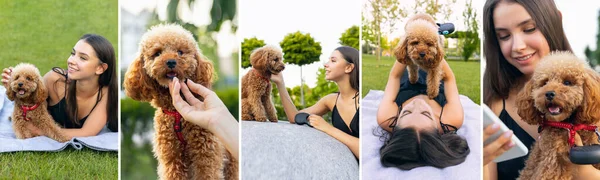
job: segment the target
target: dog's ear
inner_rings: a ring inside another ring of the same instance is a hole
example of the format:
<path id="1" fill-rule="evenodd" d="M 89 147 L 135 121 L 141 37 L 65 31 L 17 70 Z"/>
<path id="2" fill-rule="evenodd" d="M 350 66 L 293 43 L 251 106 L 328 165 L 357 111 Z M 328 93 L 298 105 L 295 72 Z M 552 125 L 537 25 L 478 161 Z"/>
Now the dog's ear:
<path id="1" fill-rule="evenodd" d="M 194 56 L 198 64 L 198 65 L 196 69 L 196 79 L 194 79 L 194 82 L 202 85 L 208 88 L 211 88 L 212 83 L 216 78 L 216 74 L 215 74 L 212 62 L 210 61 L 205 57 L 197 50 Z"/>
<path id="2" fill-rule="evenodd" d="M 534 98 L 532 97 L 533 85 L 533 80 L 526 83 L 525 87 L 521 90 L 517 96 L 516 104 L 518 109 L 517 113 L 522 119 L 524 121 L 531 125 L 535 125 L 540 124 L 543 120 L 541 116 L 541 113 L 535 108 L 534 103 Z"/>
<path id="3" fill-rule="evenodd" d="M 155 89 L 155 84 L 147 74 L 144 68 L 144 61 L 142 53 L 138 53 L 138 55 L 134 61 L 133 61 L 125 75 L 125 79 L 123 85 L 127 96 L 135 100 L 140 101 L 148 101 L 152 100 L 152 92 L 156 92 Z"/>
<path id="4" fill-rule="evenodd" d="M 590 124 L 597 124 L 600 119 L 600 75 L 596 72 L 590 69 L 589 69 L 584 76 L 584 83 L 583 87 L 584 95 L 584 99 L 581 107 L 581 111 L 577 111 L 576 117 L 581 123 Z"/>
<path id="5" fill-rule="evenodd" d="M 258 48 L 260 49 L 257 49 L 251 54 L 250 59 L 251 64 L 254 69 L 258 69 L 262 70 L 266 68 L 266 64 L 268 57 L 268 51 L 262 48 Z"/>
<path id="6" fill-rule="evenodd" d="M 436 48 L 437 53 L 435 57 L 434 56 L 435 60 L 434 62 L 437 62 L 439 65 L 439 61 L 440 63 L 444 58 L 445 54 L 443 46 L 443 44 L 437 43 Z"/>
<path id="7" fill-rule="evenodd" d="M 34 102 L 39 103 L 46 101 L 48 97 L 48 92 L 44 82 L 41 76 L 38 76 L 36 80 L 37 88 L 35 93 L 35 97 L 34 97 L 36 101 Z"/>
<path id="8" fill-rule="evenodd" d="M 396 58 L 396 60 L 400 63 L 405 64 L 409 63 L 407 62 L 408 60 L 410 58 L 406 56 L 408 55 L 407 50 L 408 44 L 407 40 L 409 40 L 405 37 L 403 38 L 401 38 L 401 39 L 398 46 L 395 48 L 393 52 Z"/>

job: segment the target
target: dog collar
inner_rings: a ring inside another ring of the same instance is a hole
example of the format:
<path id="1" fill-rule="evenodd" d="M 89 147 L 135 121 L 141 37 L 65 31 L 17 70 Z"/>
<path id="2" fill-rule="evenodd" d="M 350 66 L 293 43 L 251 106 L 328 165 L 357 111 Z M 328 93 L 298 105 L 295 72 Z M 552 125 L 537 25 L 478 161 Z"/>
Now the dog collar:
<path id="1" fill-rule="evenodd" d="M 591 125 L 579 124 L 575 124 L 564 122 L 555 122 L 544 120 L 542 124 L 538 130 L 540 132 L 542 131 L 544 127 L 549 127 L 547 126 L 561 128 L 568 130 L 569 136 L 568 142 L 569 142 L 570 147 L 574 147 L 574 140 L 576 131 L 581 130 L 591 131 L 595 131 L 598 136 L 600 137 L 600 133 L 597 129 L 597 126 Z"/>
<path id="2" fill-rule="evenodd" d="M 29 120 L 31 119 L 27 118 L 27 112 L 30 111 L 35 110 L 39 105 L 40 104 L 36 104 L 32 106 L 29 106 L 21 105 L 21 110 L 23 111 L 22 114 L 25 120 Z"/>
<path id="3" fill-rule="evenodd" d="M 179 140 L 181 144 L 183 149 L 185 149 L 185 147 L 187 144 L 182 134 L 182 123 L 181 121 L 182 117 L 180 113 L 176 111 L 173 111 L 163 110 L 163 114 L 164 113 L 175 118 L 174 126 L 173 126 L 178 140 Z"/>
<path id="4" fill-rule="evenodd" d="M 270 86 L 270 82 L 269 77 L 262 76 L 259 72 L 258 70 L 254 69 L 253 70 L 257 76 L 258 76 L 262 79 L 266 81 L 268 85 L 269 84 Z"/>

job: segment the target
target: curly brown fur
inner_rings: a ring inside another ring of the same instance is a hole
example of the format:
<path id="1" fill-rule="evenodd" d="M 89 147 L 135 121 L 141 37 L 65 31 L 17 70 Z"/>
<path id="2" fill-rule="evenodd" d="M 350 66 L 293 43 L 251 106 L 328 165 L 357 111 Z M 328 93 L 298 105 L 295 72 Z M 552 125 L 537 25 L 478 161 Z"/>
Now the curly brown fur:
<path id="1" fill-rule="evenodd" d="M 281 72 L 285 67 L 282 56 L 282 52 L 275 47 L 271 46 L 265 46 L 255 50 L 251 55 L 250 59 L 253 69 L 243 76 L 242 81 L 242 120 L 255 120 L 261 122 L 265 122 L 267 119 L 272 122 L 276 122 L 278 121 L 275 108 L 270 97 L 272 87 L 269 79 L 271 75 Z"/>
<path id="2" fill-rule="evenodd" d="M 27 127 L 28 124 L 32 124 L 38 128 L 45 135 L 59 142 L 65 142 L 70 140 L 61 132 L 60 127 L 56 123 L 47 110 L 47 101 L 48 93 L 38 69 L 33 65 L 26 63 L 20 63 L 13 70 L 6 93 L 9 99 L 15 103 L 12 118 L 13 127 L 16 137 L 20 139 L 35 137 Z M 38 104 L 37 108 L 26 113 L 26 117 L 23 116 L 23 110 L 19 107 L 24 106 L 31 107 Z"/>
<path id="3" fill-rule="evenodd" d="M 424 70 L 428 73 L 427 78 L 427 93 L 429 98 L 434 99 L 439 93 L 439 86 L 443 76 L 442 66 L 440 65 L 444 57 L 443 40 L 437 32 L 438 28 L 431 16 L 426 14 L 420 13 L 411 17 L 405 26 L 406 35 L 401 41 L 399 46 L 394 49 L 394 54 L 398 62 L 408 65 L 409 82 L 413 84 L 418 80 L 418 67 Z"/>
<path id="4" fill-rule="evenodd" d="M 531 79 L 519 94 L 517 99 L 518 115 L 527 123 L 533 125 L 540 125 L 544 119 L 558 122 L 567 120 L 571 116 L 574 124 L 588 124 L 597 125 L 600 120 L 600 88 L 600 76 L 589 67 L 585 62 L 568 52 L 555 52 L 543 58 L 537 66 Z M 570 162 L 568 155 L 570 148 L 568 141 L 569 136 L 567 130 L 553 127 L 545 127 L 540 134 L 541 138 L 535 143 L 524 168 L 521 172 L 520 179 L 571 179 L 576 170 L 575 165 Z M 593 132 L 585 131 L 578 131 L 584 145 L 597 144 L 598 138 Z M 600 163 L 593 166 L 599 169 Z"/>
<path id="5" fill-rule="evenodd" d="M 238 163 L 213 134 L 202 128 L 182 119 L 182 132 L 187 145 L 184 150 L 174 131 L 175 118 L 164 113 L 163 110 L 175 111 L 167 84 L 175 77 L 182 80 L 191 80 L 209 88 L 216 77 L 212 63 L 202 55 L 200 50 L 191 33 L 178 25 L 156 25 L 144 34 L 139 46 L 138 55 L 126 73 L 124 84 L 126 95 L 135 100 L 149 102 L 156 108 L 154 125 L 155 133 L 153 150 L 159 162 L 158 173 L 161 179 L 219 179 L 224 177 L 228 179 L 238 179 Z"/>

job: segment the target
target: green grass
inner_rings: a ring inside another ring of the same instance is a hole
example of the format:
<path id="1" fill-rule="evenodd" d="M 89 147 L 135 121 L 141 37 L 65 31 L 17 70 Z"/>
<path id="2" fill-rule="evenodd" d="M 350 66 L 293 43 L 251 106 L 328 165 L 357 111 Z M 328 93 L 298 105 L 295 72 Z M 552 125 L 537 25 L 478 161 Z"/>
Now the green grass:
<path id="1" fill-rule="evenodd" d="M 363 98 L 367 94 L 369 90 L 384 90 L 392 66 L 395 61 L 394 57 L 382 57 L 381 62 L 378 63 L 375 56 L 371 55 L 362 54 L 362 94 Z M 448 62 L 456 77 L 459 94 L 465 95 L 467 96 L 476 103 L 480 104 L 480 61 L 467 61 L 469 62 L 449 60 Z"/>
<path id="2" fill-rule="evenodd" d="M 31 63 L 38 67 L 42 75 L 47 72 L 53 67 L 66 67 L 71 50 L 81 36 L 87 33 L 92 33 L 102 35 L 112 43 L 116 54 L 118 47 L 118 1 L 114 0 L 108 1 L 99 0 L 79 1 L 47 0 L 49 1 L 0 1 L 0 50 L 0 69 L 15 65 L 21 62 Z M 114 152 L 99 152 L 88 149 L 78 150 L 69 149 L 59 152 L 26 152 L 4 153 L 0 154 L 0 179 L 118 179 L 118 154 Z"/>
<path id="3" fill-rule="evenodd" d="M 82 150 L 77 150 L 70 148 L 60 152 L 22 152 L 6 153 L 0 154 L 0 175 L 1 179 L 65 179 L 118 179 L 118 154 L 115 152 L 101 152 L 95 151 L 85 148 Z"/>

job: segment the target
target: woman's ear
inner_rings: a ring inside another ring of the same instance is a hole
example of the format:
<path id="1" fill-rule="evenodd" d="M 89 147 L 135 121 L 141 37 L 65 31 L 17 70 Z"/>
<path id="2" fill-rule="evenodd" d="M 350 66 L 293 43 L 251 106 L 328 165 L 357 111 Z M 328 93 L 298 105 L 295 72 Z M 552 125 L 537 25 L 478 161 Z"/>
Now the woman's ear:
<path id="1" fill-rule="evenodd" d="M 107 63 L 102 63 L 98 66 L 97 66 L 96 70 L 96 74 L 99 75 L 103 74 L 107 69 L 108 67 Z"/>
<path id="2" fill-rule="evenodd" d="M 348 64 L 345 68 L 345 73 L 349 74 L 350 73 L 354 70 L 355 65 L 352 63 L 348 63 Z"/>

